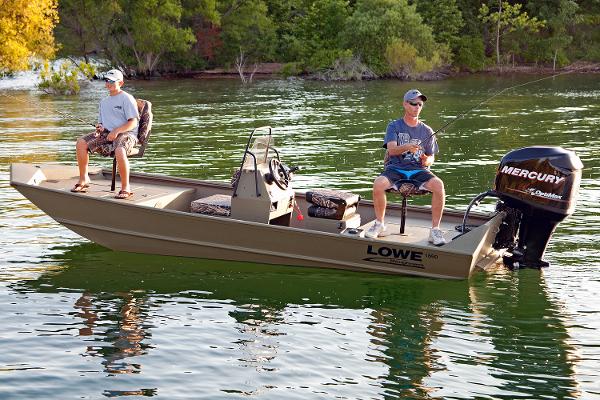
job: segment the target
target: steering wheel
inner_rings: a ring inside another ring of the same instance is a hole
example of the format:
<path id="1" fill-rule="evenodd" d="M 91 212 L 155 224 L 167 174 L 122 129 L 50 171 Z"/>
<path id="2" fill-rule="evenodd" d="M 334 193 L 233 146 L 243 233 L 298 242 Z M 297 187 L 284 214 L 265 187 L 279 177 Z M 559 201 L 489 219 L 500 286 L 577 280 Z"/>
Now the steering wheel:
<path id="1" fill-rule="evenodd" d="M 288 186 L 290 181 L 290 177 L 284 165 L 277 159 L 273 158 L 269 163 L 269 171 L 274 182 L 280 189 L 285 190 Z"/>

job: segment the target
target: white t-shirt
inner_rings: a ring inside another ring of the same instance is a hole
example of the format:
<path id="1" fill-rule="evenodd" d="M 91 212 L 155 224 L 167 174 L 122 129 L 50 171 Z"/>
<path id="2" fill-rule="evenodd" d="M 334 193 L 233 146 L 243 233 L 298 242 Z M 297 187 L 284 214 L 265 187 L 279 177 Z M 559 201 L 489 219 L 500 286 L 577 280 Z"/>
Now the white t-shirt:
<path id="1" fill-rule="evenodd" d="M 130 118 L 137 118 L 139 123 L 139 118 L 137 104 L 133 96 L 123 91 L 120 92 L 120 93 L 114 96 L 109 96 L 101 100 L 99 107 L 99 115 L 98 120 L 107 130 L 111 131 L 127 122 Z M 131 131 L 137 136 L 138 123 Z"/>

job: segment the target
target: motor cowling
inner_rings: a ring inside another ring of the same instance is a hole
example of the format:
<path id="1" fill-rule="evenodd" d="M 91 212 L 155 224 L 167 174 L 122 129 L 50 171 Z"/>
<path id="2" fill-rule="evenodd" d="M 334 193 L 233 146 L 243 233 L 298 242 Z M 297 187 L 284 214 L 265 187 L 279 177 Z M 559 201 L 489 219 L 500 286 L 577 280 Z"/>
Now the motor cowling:
<path id="1" fill-rule="evenodd" d="M 502 158 L 496 174 L 494 191 L 506 207 L 518 210 L 521 216 L 518 228 L 518 237 L 515 248 L 510 249 L 512 254 L 505 256 L 504 261 L 509 267 L 532 267 L 537 268 L 549 265 L 542 259 L 550 238 L 558 223 L 573 213 L 577 199 L 583 165 L 578 156 L 573 152 L 560 147 L 548 146 L 532 146 L 511 151 Z"/>

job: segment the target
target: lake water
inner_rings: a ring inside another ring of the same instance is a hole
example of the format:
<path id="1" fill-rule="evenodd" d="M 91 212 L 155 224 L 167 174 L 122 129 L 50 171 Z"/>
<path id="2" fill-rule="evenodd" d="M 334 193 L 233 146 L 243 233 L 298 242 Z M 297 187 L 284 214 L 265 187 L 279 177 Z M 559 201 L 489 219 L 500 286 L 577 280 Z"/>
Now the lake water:
<path id="1" fill-rule="evenodd" d="M 440 152 L 433 169 L 446 182 L 448 209 L 464 210 L 472 197 L 492 187 L 497 162 L 511 149 L 532 145 L 558 145 L 577 151 L 585 166 L 576 213 L 559 225 L 545 256 L 551 268 L 511 272 L 503 269 L 478 274 L 463 282 L 117 253 L 91 243 L 54 222 L 8 185 L 10 162 L 54 162 L 74 164 L 74 139 L 90 129 L 83 123 L 59 116 L 64 112 L 94 124 L 99 100 L 107 93 L 99 81 L 84 88 L 79 97 L 48 97 L 31 90 L 30 82 L 1 81 L 0 116 L 0 399 L 199 398 L 315 399 L 472 398 L 600 398 L 600 270 L 598 235 L 600 231 L 600 139 L 600 80 L 597 75 L 565 75 L 509 91 L 471 112 L 439 136 Z M 132 162 L 132 170 L 229 182 L 250 130 L 261 125 L 272 125 L 279 149 L 287 164 L 303 167 L 293 182 L 295 188 L 325 187 L 352 190 L 370 199 L 371 180 L 380 172 L 383 157 L 382 140 L 387 121 L 399 117 L 403 92 L 416 85 L 430 97 L 421 116 L 435 129 L 501 89 L 537 78 L 530 76 L 498 77 L 484 76 L 414 84 L 403 82 L 322 83 L 297 80 L 264 80 L 243 87 L 237 80 L 191 80 L 127 82 L 129 92 L 154 103 L 155 123 L 147 156 Z M 93 157 L 92 163 L 109 166 L 110 160 Z M 491 211 L 495 204 L 488 200 L 478 208 Z M 427 198 L 410 200 L 417 204 L 428 204 Z"/>

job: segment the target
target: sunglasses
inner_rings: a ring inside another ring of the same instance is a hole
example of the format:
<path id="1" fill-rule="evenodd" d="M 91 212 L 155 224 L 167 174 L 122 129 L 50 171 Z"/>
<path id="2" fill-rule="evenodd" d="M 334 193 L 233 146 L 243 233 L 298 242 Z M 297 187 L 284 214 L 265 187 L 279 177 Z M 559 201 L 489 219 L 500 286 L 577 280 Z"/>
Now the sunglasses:
<path id="1" fill-rule="evenodd" d="M 416 106 L 423 107 L 424 103 L 422 102 L 416 102 L 408 101 L 408 105 L 409 104 L 412 106 Z"/>
<path id="2" fill-rule="evenodd" d="M 117 82 L 111 80 L 107 78 L 106 78 L 104 80 L 106 83 L 113 84 Z"/>

